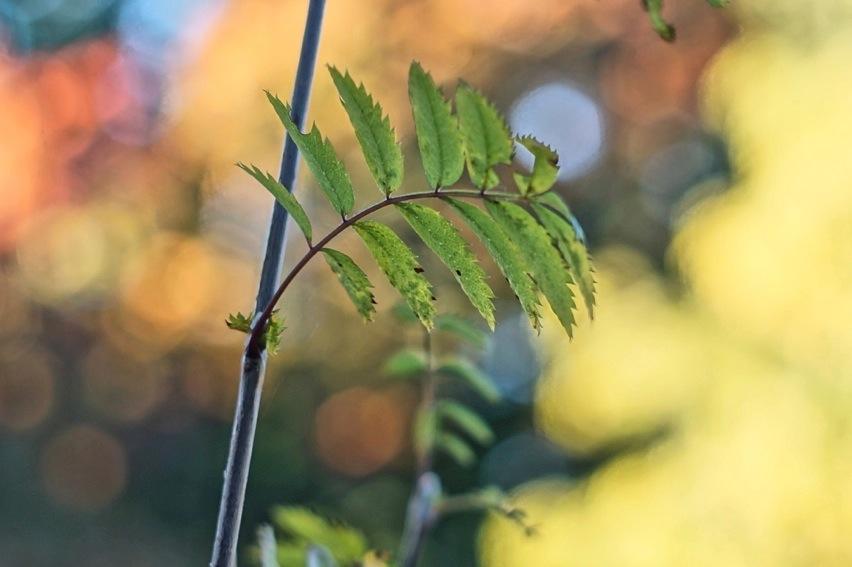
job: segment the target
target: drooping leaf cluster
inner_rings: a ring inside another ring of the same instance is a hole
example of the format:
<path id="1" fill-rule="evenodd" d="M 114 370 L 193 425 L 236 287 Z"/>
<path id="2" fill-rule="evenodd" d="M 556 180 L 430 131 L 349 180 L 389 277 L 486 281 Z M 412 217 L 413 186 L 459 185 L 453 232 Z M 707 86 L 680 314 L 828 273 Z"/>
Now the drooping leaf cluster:
<path id="1" fill-rule="evenodd" d="M 397 380 L 419 381 L 424 394 L 414 420 L 412 435 L 419 462 L 431 462 L 430 455 L 436 452 L 444 454 L 461 466 L 470 468 L 476 461 L 476 446 L 488 446 L 495 440 L 495 434 L 481 410 L 484 404 L 490 405 L 500 402 L 501 396 L 499 388 L 470 356 L 478 357 L 487 345 L 489 335 L 482 329 L 463 318 L 442 313 L 435 318 L 436 337 L 430 337 L 420 349 L 405 347 L 391 356 L 385 364 L 385 374 Z M 446 494 L 438 482 L 434 511 L 436 516 L 471 510 L 492 510 L 516 522 L 528 533 L 532 531 L 523 512 L 510 504 L 505 494 L 497 487 L 488 487 L 459 494 Z M 401 322 L 411 324 L 418 321 L 409 308 L 401 304 L 393 311 Z M 465 396 L 465 401 L 451 394 L 459 392 L 458 386 L 463 386 L 476 396 Z M 432 338 L 441 338 L 442 353 L 437 352 L 436 341 Z M 442 355 L 448 344 L 451 351 L 451 355 Z"/>
<path id="2" fill-rule="evenodd" d="M 350 227 L 354 229 L 381 270 L 427 330 L 437 324 L 433 289 L 415 252 L 387 225 L 365 217 L 383 207 L 395 208 L 422 241 L 450 271 L 473 306 L 492 330 L 495 324 L 494 291 L 465 237 L 443 211 L 450 210 L 470 230 L 499 268 L 536 331 L 541 327 L 543 296 L 570 336 L 575 320 L 575 289 L 580 293 L 591 315 L 594 302 L 594 284 L 591 265 L 582 234 L 566 203 L 552 190 L 558 176 L 558 156 L 553 149 L 530 135 L 515 137 L 495 105 L 475 89 L 461 82 L 451 102 L 419 63 L 413 62 L 409 72 L 408 91 L 423 170 L 431 190 L 419 193 L 400 193 L 404 171 L 403 154 L 390 120 L 374 97 L 347 72 L 328 67 L 338 94 L 355 132 L 367 166 L 384 199 L 353 215 L 355 197 L 349 173 L 328 139 L 314 126 L 306 133 L 299 130 L 292 119 L 290 107 L 269 92 L 267 96 L 287 132 L 299 148 L 325 197 L 343 221 L 331 234 L 313 244 L 312 225 L 304 209 L 286 187 L 255 166 L 237 164 L 266 188 L 294 219 L 308 241 L 310 256 L 321 252 L 360 315 L 369 322 L 374 317 L 376 301 L 374 287 L 365 271 L 347 253 L 327 247 L 329 239 Z M 534 162 L 530 172 L 511 166 L 516 144 L 533 154 Z M 516 191 L 495 191 L 501 180 L 501 168 L 511 173 Z M 466 171 L 474 189 L 453 188 Z M 440 209 L 411 201 L 429 199 L 446 203 L 449 207 Z"/>
<path id="3" fill-rule="evenodd" d="M 384 372 L 392 381 L 405 380 L 431 384 L 431 395 L 419 407 L 411 432 L 419 461 L 424 462 L 424 456 L 441 453 L 462 467 L 471 467 L 477 460 L 476 446 L 487 446 L 495 440 L 495 434 L 481 410 L 483 404 L 495 404 L 502 398 L 498 387 L 470 356 L 477 356 L 486 348 L 489 338 L 487 331 L 459 316 L 442 314 L 434 316 L 434 332 L 421 348 L 405 347 L 391 355 L 385 363 Z M 372 549 L 362 532 L 303 507 L 283 506 L 272 510 L 273 525 L 260 526 L 257 535 L 257 546 L 253 551 L 261 567 L 307 566 L 312 567 L 385 567 L 399 564 L 400 557 L 393 557 L 389 552 Z M 491 486 L 460 493 L 445 493 L 436 472 L 429 471 L 422 474 L 438 479 L 428 503 L 433 521 L 460 512 L 489 511 L 499 514 L 514 522 L 530 536 L 534 531 L 523 510 L 516 507 L 501 489 Z M 393 312 L 402 325 L 417 326 L 420 318 L 405 302 L 396 305 Z M 449 344 L 450 355 L 439 356 L 433 338 L 440 338 L 445 350 Z M 459 393 L 459 385 L 475 396 L 466 396 L 464 401 L 450 392 Z"/>
<path id="4" fill-rule="evenodd" d="M 438 357 L 431 346 L 429 351 L 407 347 L 396 352 L 387 360 L 384 370 L 387 375 L 397 379 L 429 381 L 433 384 L 434 399 L 419 409 L 414 421 L 413 438 L 416 452 L 422 457 L 435 451 L 443 452 L 459 464 L 466 467 L 474 463 L 476 454 L 471 444 L 488 445 L 494 440 L 494 434 L 487 422 L 475 408 L 446 396 L 444 392 L 448 386 L 463 385 L 486 404 L 498 403 L 501 397 L 499 390 L 489 376 L 464 353 L 469 351 L 480 352 L 487 344 L 488 336 L 484 331 L 462 318 L 447 314 L 442 314 L 435 317 L 435 325 L 437 333 L 449 338 L 451 343 L 466 347 L 456 349 L 452 355 Z M 417 320 L 409 315 L 411 310 L 399 308 L 395 311 L 402 322 L 410 323 Z"/>

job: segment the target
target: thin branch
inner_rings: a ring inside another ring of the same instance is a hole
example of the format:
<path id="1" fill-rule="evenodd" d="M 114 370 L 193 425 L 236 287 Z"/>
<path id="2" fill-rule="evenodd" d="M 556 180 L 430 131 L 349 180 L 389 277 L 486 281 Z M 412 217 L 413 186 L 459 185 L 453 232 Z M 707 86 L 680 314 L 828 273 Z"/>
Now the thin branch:
<path id="1" fill-rule="evenodd" d="M 294 266 L 283 280 L 259 316 L 256 316 L 248 341 L 246 351 L 250 352 L 264 349 L 262 339 L 267 325 L 280 298 L 298 274 L 303 270 L 313 257 L 323 249 L 331 241 L 357 222 L 389 206 L 404 202 L 425 199 L 439 199 L 450 197 L 485 200 L 490 199 L 521 201 L 525 200 L 524 196 L 514 193 L 491 191 L 484 193 L 478 190 L 448 189 L 437 193 L 433 191 L 418 192 L 389 197 L 368 206 L 348 218 L 343 218 L 340 224 L 333 229 L 324 237 L 311 246 L 305 254 Z"/>
<path id="2" fill-rule="evenodd" d="M 417 456 L 417 479 L 415 489 L 409 499 L 399 554 L 401 567 L 415 567 L 420 557 L 425 539 L 436 517 L 436 505 L 440 501 L 442 490 L 440 479 L 431 469 L 434 449 L 434 440 L 425 446 Z M 434 411 L 436 399 L 436 384 L 434 347 L 432 334 L 423 329 L 423 345 L 427 364 L 422 380 L 422 392 L 417 414 L 422 416 Z"/>
<path id="3" fill-rule="evenodd" d="M 435 358 L 433 350 L 433 338 L 431 333 L 423 328 L 423 346 L 426 357 L 426 370 L 422 378 L 421 391 L 421 398 L 417 412 L 420 416 L 434 410 L 436 393 Z M 433 443 L 430 443 L 421 453 L 417 455 L 418 459 L 417 468 L 417 477 L 431 470 L 433 454 Z"/>
<path id="4" fill-rule="evenodd" d="M 260 402 L 260 395 L 266 363 L 265 346 L 254 340 L 254 348 L 245 350 L 242 361 L 239 390 L 229 448 L 210 567 L 232 567 L 236 565 L 237 546 Z M 325 0 L 309 0 L 305 28 L 292 98 L 293 121 L 303 129 L 315 67 L 325 5 Z M 273 211 L 256 302 L 255 312 L 265 313 L 278 281 L 282 264 L 287 220 L 287 212 L 276 201 Z M 298 150 L 292 139 L 286 136 L 279 179 L 285 187 L 293 188 L 298 160 Z M 271 316 L 271 311 L 265 315 L 265 321 Z"/>
<path id="5" fill-rule="evenodd" d="M 416 567 L 419 560 L 425 538 L 435 519 L 436 504 L 440 499 L 442 489 L 440 479 L 434 472 L 428 471 L 418 477 L 415 490 L 409 500 L 406 513 L 406 518 L 400 548 L 400 559 L 398 565 L 402 567 Z"/>

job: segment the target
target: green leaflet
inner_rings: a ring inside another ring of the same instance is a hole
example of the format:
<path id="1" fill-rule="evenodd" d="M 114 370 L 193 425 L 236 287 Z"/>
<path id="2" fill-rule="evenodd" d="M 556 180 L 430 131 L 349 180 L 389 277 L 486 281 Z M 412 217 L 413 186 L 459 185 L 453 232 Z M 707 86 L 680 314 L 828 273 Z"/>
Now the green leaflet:
<path id="1" fill-rule="evenodd" d="M 487 201 L 486 206 L 492 216 L 515 241 L 519 248 L 523 251 L 532 271 L 537 284 L 546 298 L 568 334 L 572 337 L 572 327 L 575 321 L 573 311 L 575 307 L 572 290 L 567 286 L 573 281 L 558 252 L 552 245 L 550 236 L 525 209 L 512 203 Z"/>
<path id="2" fill-rule="evenodd" d="M 236 165 L 250 175 L 265 187 L 274 197 L 281 206 L 287 211 L 303 232 L 310 245 L 312 238 L 312 228 L 311 223 L 304 209 L 292 194 L 276 179 L 268 173 L 265 173 L 254 165 L 249 166 L 242 163 L 237 163 Z"/>
<path id="3" fill-rule="evenodd" d="M 446 360 L 437 368 L 436 372 L 445 376 L 463 380 L 474 390 L 487 401 L 491 403 L 496 403 L 501 398 L 500 393 L 489 377 L 471 362 L 463 358 L 457 357 L 453 357 Z"/>
<path id="4" fill-rule="evenodd" d="M 266 347 L 270 354 L 277 354 L 281 341 L 281 336 L 286 328 L 283 319 L 277 316 L 278 310 L 274 310 L 272 316 L 269 320 L 264 336 Z"/>
<path id="5" fill-rule="evenodd" d="M 305 161 L 334 208 L 340 215 L 344 216 L 351 212 L 354 205 L 354 195 L 350 178 L 344 165 L 338 157 L 330 141 L 322 136 L 315 124 L 307 135 L 301 132 L 291 118 L 291 107 L 267 91 L 266 95 L 288 133 L 304 156 Z"/>
<path id="6" fill-rule="evenodd" d="M 441 314 L 436 317 L 435 324 L 437 330 L 454 336 L 457 338 L 467 342 L 471 345 L 480 349 L 484 348 L 488 340 L 488 335 L 479 328 L 466 320 L 451 314 Z"/>
<path id="7" fill-rule="evenodd" d="M 553 149 L 531 136 L 517 137 L 517 141 L 533 154 L 534 162 L 532 170 L 529 176 L 519 172 L 514 172 L 513 177 L 521 195 L 534 195 L 544 193 L 551 189 L 556 181 L 558 174 L 558 155 Z"/>
<path id="8" fill-rule="evenodd" d="M 556 194 L 550 193 L 537 198 L 537 202 L 533 201 L 532 206 L 542 225 L 548 232 L 556 244 L 563 258 L 569 266 L 583 298 L 590 317 L 594 319 L 595 293 L 595 283 L 592 266 L 587 249 L 572 223 L 569 219 L 573 218 L 566 204 Z"/>
<path id="9" fill-rule="evenodd" d="M 533 327 L 538 330 L 541 326 L 540 304 L 535 283 L 529 275 L 526 261 L 516 245 L 489 215 L 477 207 L 459 200 L 448 199 L 449 203 L 456 209 L 486 248 L 508 281 L 510 286 L 518 298 Z"/>
<path id="10" fill-rule="evenodd" d="M 391 284 L 402 296 L 426 328 L 431 330 L 435 313 L 430 283 L 421 275 L 422 269 L 414 254 L 402 240 L 387 226 L 374 221 L 362 221 L 354 224 L 355 229 L 367 246 L 379 266 L 388 278 Z"/>
<path id="11" fill-rule="evenodd" d="M 463 467 L 470 467 L 476 460 L 475 454 L 468 444 L 456 435 L 450 433 L 442 432 L 436 438 L 435 446 L 447 454 Z"/>
<path id="12" fill-rule="evenodd" d="M 349 256 L 336 250 L 323 247 L 322 252 L 328 264 L 336 275 L 359 313 L 367 321 L 371 321 L 375 312 L 375 298 L 372 290 L 373 286 L 364 272 Z"/>
<path id="13" fill-rule="evenodd" d="M 267 524 L 262 524 L 257 531 L 257 536 L 261 567 L 280 567 L 277 557 L 278 548 L 273 528 Z"/>
<path id="14" fill-rule="evenodd" d="M 412 349 L 404 349 L 397 352 L 386 361 L 384 368 L 385 374 L 397 377 L 410 377 L 420 375 L 428 369 L 428 366 L 425 354 L 421 351 Z"/>
<path id="15" fill-rule="evenodd" d="M 414 422 L 412 431 L 414 448 L 418 456 L 421 457 L 431 452 L 435 444 L 438 426 L 438 420 L 436 412 L 433 408 L 429 408 L 417 412 Z"/>
<path id="16" fill-rule="evenodd" d="M 436 407 L 438 413 L 442 420 L 451 422 L 467 435 L 479 443 L 484 445 L 492 442 L 494 438 L 494 433 L 486 422 L 477 414 L 467 407 L 457 402 L 449 400 L 442 400 L 437 403 Z"/>
<path id="17" fill-rule="evenodd" d="M 311 546 L 321 546 L 326 548 L 339 563 L 349 564 L 358 561 L 367 550 L 368 545 L 365 537 L 361 532 L 353 528 L 337 523 L 332 523 L 326 519 L 303 507 L 289 506 L 279 506 L 273 510 L 272 516 L 275 523 L 297 543 L 304 546 L 305 552 Z"/>
<path id="18" fill-rule="evenodd" d="M 676 37 L 676 31 L 674 27 L 665 20 L 662 14 L 662 10 L 663 0 L 643 0 L 643 7 L 647 10 L 650 21 L 653 28 L 662 39 L 668 42 L 674 41 Z M 714 0 L 709 0 L 712 5 Z"/>
<path id="19" fill-rule="evenodd" d="M 433 209 L 418 204 L 408 203 L 400 203 L 395 206 L 423 241 L 443 262 L 453 273 L 473 306 L 477 309 L 493 331 L 495 325 L 493 299 L 495 295 L 485 280 L 486 276 L 466 242 L 450 222 Z"/>
<path id="20" fill-rule="evenodd" d="M 342 75 L 334 66 L 329 66 L 329 70 L 342 102 L 352 124 L 361 147 L 370 172 L 385 195 L 389 195 L 401 186 L 403 179 L 403 154 L 388 117 L 384 115 L 381 107 L 366 90 L 363 84 L 356 85 L 348 71 Z"/>
<path id="21" fill-rule="evenodd" d="M 263 337 L 266 349 L 272 354 L 276 354 L 281 342 L 281 336 L 286 329 L 283 319 L 277 315 L 279 311 L 276 308 L 268 321 Z M 240 312 L 233 314 L 229 314 L 225 322 L 227 327 L 234 330 L 248 334 L 252 332 L 253 315 L 250 313 L 246 315 Z"/>
<path id="22" fill-rule="evenodd" d="M 513 153 L 513 142 L 508 126 L 494 105 L 481 94 L 463 82 L 457 89 L 455 97 L 460 129 L 463 137 L 468 169 L 472 182 L 479 188 L 490 189 L 499 183 L 499 178 L 493 169 L 494 165 L 510 163 Z"/>
<path id="23" fill-rule="evenodd" d="M 457 122 L 451 111 L 451 106 L 434 82 L 430 74 L 424 70 L 418 62 L 414 61 L 410 66 L 408 86 L 416 133 L 422 161 L 428 183 L 433 188 L 444 187 L 454 184 L 460 177 L 464 167 L 464 156 Z"/>
<path id="24" fill-rule="evenodd" d="M 234 330 L 247 334 L 251 332 L 253 317 L 251 313 L 247 314 L 243 314 L 242 312 L 238 312 L 229 314 L 225 322 L 228 328 Z"/>

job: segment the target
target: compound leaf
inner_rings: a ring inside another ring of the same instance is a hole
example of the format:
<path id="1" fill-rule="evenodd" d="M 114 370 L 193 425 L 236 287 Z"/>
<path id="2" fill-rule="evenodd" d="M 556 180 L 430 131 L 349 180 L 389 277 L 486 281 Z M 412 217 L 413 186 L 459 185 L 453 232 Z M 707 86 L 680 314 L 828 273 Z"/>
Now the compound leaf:
<path id="1" fill-rule="evenodd" d="M 457 122 L 451 111 L 451 106 L 435 83 L 430 74 L 424 70 L 418 62 L 414 61 L 410 66 L 408 83 L 409 97 L 413 114 L 418 144 L 427 181 L 432 188 L 444 187 L 454 184 L 460 177 L 464 167 L 464 156 Z"/>
<path id="2" fill-rule="evenodd" d="M 476 441 L 481 444 L 490 444 L 494 439 L 494 434 L 489 425 L 476 413 L 464 405 L 454 401 L 448 400 L 442 400 L 437 403 L 437 411 L 442 420 L 451 422 L 467 435 Z"/>
<path id="3" fill-rule="evenodd" d="M 267 172 L 264 172 L 252 164 L 251 166 L 241 163 L 235 164 L 254 178 L 270 192 L 276 200 L 290 215 L 302 231 L 309 244 L 312 239 L 312 228 L 311 223 L 304 209 L 288 189 L 283 186 L 280 182 Z"/>
<path id="4" fill-rule="evenodd" d="M 543 195 L 533 202 L 532 206 L 542 225 L 552 237 L 563 258 L 570 268 L 591 318 L 594 318 L 595 296 L 595 283 L 591 261 L 586 247 L 583 241 L 583 235 L 579 232 L 568 207 L 559 197 L 553 194 Z"/>
<path id="5" fill-rule="evenodd" d="M 531 136 L 517 137 L 517 141 L 533 155 L 534 161 L 532 170 L 529 175 L 518 172 L 513 173 L 513 177 L 521 195 L 534 195 L 544 193 L 551 189 L 557 179 L 558 173 L 558 155 L 553 149 Z"/>
<path id="6" fill-rule="evenodd" d="M 414 254 L 406 244 L 386 225 L 373 221 L 361 221 L 354 224 L 355 229 L 392 285 L 402 296 L 426 328 L 431 330 L 435 313 L 431 286 L 422 274 L 422 269 Z"/>
<path id="7" fill-rule="evenodd" d="M 315 124 L 308 134 L 301 132 L 291 117 L 291 107 L 267 91 L 266 95 L 288 133 L 302 153 L 309 168 L 317 179 L 320 186 L 336 211 L 343 216 L 351 212 L 354 205 L 354 195 L 350 178 L 343 164 L 337 155 L 330 141 L 322 136 Z"/>
<path id="8" fill-rule="evenodd" d="M 475 391 L 487 401 L 493 403 L 499 401 L 500 397 L 500 393 L 489 377 L 471 362 L 466 359 L 458 357 L 453 357 L 444 361 L 436 370 L 438 373 L 448 377 L 460 379 L 464 381 Z"/>
<path id="9" fill-rule="evenodd" d="M 350 119 L 371 174 L 385 195 L 389 195 L 400 187 L 403 179 L 403 154 L 388 117 L 383 112 L 381 107 L 366 90 L 363 84 L 357 85 L 349 73 L 341 74 L 334 66 L 329 66 L 329 70 L 344 107 Z"/>
<path id="10" fill-rule="evenodd" d="M 468 85 L 463 83 L 457 89 L 455 97 L 460 129 L 463 137 L 468 169 L 472 182 L 479 188 L 490 189 L 499 183 L 499 179 L 493 167 L 499 164 L 507 164 L 511 162 L 514 147 L 510 131 L 504 119 L 494 105 L 480 93 Z"/>
<path id="11" fill-rule="evenodd" d="M 575 320 L 573 310 L 575 306 L 572 290 L 567 286 L 573 281 L 558 252 L 552 244 L 550 234 L 525 210 L 514 203 L 487 201 L 486 206 L 491 215 L 514 240 L 523 253 L 539 288 L 547 299 L 570 338 Z"/>
<path id="12" fill-rule="evenodd" d="M 372 292 L 373 286 L 364 272 L 348 255 L 330 248 L 323 248 L 322 252 L 329 266 L 336 275 L 359 313 L 367 321 L 371 321 L 375 313 L 375 298 Z"/>
<path id="13" fill-rule="evenodd" d="M 425 243 L 454 274 L 457 280 L 473 306 L 477 309 L 493 331 L 495 324 L 493 300 L 494 293 L 486 282 L 486 276 L 467 243 L 451 223 L 432 208 L 412 203 L 402 203 L 395 205 L 409 224 Z"/>
<path id="14" fill-rule="evenodd" d="M 518 248 L 502 229 L 487 213 L 475 206 L 459 200 L 449 199 L 448 201 L 459 213 L 486 248 L 505 277 L 519 300 L 522 308 L 529 318 L 532 325 L 535 329 L 539 329 L 541 325 L 540 303 L 535 283 L 529 274 L 527 263 Z"/>

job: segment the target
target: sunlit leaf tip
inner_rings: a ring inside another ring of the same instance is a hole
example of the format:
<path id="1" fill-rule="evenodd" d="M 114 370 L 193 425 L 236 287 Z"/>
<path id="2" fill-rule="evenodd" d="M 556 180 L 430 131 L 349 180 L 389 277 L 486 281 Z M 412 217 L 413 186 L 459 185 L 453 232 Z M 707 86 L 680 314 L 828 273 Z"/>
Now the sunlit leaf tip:
<path id="1" fill-rule="evenodd" d="M 348 71 L 342 74 L 337 68 L 329 66 L 329 71 L 354 130 L 369 169 L 376 182 L 387 196 L 399 188 L 403 180 L 403 156 L 401 146 L 397 140 L 389 119 L 384 113 L 380 105 L 366 89 L 362 83 L 356 84 Z"/>
<path id="2" fill-rule="evenodd" d="M 516 138 L 518 142 L 533 155 L 534 159 L 532 170 L 529 174 L 515 172 L 513 176 L 520 193 L 524 195 L 533 195 L 547 192 L 552 188 L 557 179 L 558 173 L 558 155 L 552 148 L 529 135 Z"/>
<path id="3" fill-rule="evenodd" d="M 492 330 L 495 325 L 494 309 L 493 302 L 494 294 L 486 280 L 486 276 L 466 241 L 449 221 L 433 209 L 422 205 L 410 203 L 401 203 L 396 206 L 405 219 L 423 241 L 440 259 L 450 269 L 471 303 L 483 317 Z"/>
<path id="4" fill-rule="evenodd" d="M 510 164 L 514 149 L 511 133 L 503 117 L 492 102 L 472 87 L 462 82 L 455 93 L 456 108 L 463 140 L 469 175 L 476 186 L 486 190 L 499 184 L 499 178 L 494 168 L 497 164 Z"/>
<path id="5" fill-rule="evenodd" d="M 425 71 L 418 62 L 413 61 L 409 70 L 408 88 L 418 144 L 427 181 L 432 188 L 446 187 L 456 182 L 462 174 L 464 167 L 464 155 L 457 120 L 452 114 L 451 104 L 447 101 L 429 73 Z"/>

